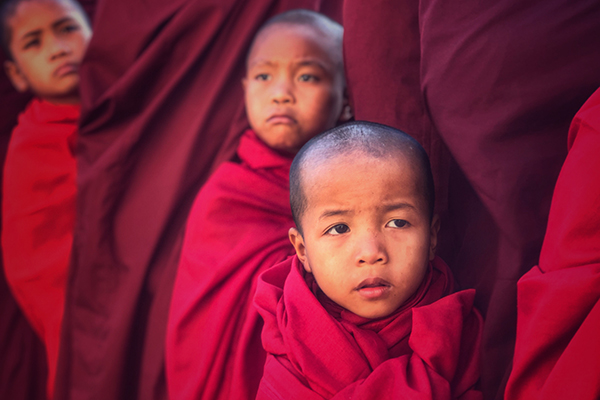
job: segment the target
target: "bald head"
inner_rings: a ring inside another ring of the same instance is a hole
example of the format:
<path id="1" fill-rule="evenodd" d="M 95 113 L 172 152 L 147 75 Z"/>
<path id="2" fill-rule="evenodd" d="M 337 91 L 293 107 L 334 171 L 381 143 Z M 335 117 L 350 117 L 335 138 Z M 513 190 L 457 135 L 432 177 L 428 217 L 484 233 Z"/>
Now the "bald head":
<path id="1" fill-rule="evenodd" d="M 303 186 L 303 177 L 308 170 L 321 167 L 325 163 L 334 158 L 342 156 L 354 157 L 367 157 L 382 160 L 404 158 L 413 169 L 418 180 L 418 186 L 426 204 L 430 219 L 432 218 L 435 199 L 433 179 L 429 159 L 424 149 L 415 139 L 403 132 L 384 125 L 362 121 L 355 121 L 331 129 L 307 142 L 297 154 L 292 164 L 290 172 L 290 200 L 293 217 L 298 229 L 302 234 L 301 219 L 309 204 Z M 360 181 L 355 183 L 360 186 Z"/>
<path id="2" fill-rule="evenodd" d="M 330 49 L 331 56 L 336 60 L 336 64 L 343 70 L 343 53 L 342 49 L 343 37 L 343 26 L 324 15 L 310 10 L 302 9 L 294 9 L 274 16 L 265 22 L 258 31 L 254 37 L 248 55 L 250 55 L 254 46 L 262 37 L 265 33 L 275 26 L 280 25 L 291 25 L 304 26 L 319 32 L 319 35 L 323 41 L 328 42 Z"/>

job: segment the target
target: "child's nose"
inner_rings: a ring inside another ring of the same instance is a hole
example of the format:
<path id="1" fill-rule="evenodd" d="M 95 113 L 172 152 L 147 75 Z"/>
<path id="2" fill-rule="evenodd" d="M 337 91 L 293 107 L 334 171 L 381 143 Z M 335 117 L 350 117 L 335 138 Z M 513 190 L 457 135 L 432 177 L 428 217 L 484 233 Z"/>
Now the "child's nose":
<path id="1" fill-rule="evenodd" d="M 60 38 L 55 37 L 51 39 L 50 48 L 50 56 L 52 60 L 63 55 L 71 53 L 70 47 L 68 43 L 64 40 Z"/>
<path id="2" fill-rule="evenodd" d="M 384 264 L 388 262 L 388 256 L 384 241 L 380 233 L 371 231 L 357 238 L 357 246 L 358 250 L 356 260 L 358 265 L 371 265 L 379 263 Z"/>
<path id="3" fill-rule="evenodd" d="M 291 85 L 288 81 L 284 79 L 280 79 L 273 85 L 272 96 L 272 101 L 277 104 L 282 104 L 293 103 L 295 99 L 292 90 Z"/>

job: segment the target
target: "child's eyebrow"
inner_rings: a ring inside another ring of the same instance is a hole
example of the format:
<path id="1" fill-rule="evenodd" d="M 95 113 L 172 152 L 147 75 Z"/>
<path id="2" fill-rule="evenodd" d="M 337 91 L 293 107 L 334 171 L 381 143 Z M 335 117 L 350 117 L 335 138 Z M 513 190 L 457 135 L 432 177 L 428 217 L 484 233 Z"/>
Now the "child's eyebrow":
<path id="1" fill-rule="evenodd" d="M 416 210 L 416 207 L 411 204 L 403 202 L 399 202 L 401 203 L 395 203 L 381 206 L 385 212 L 395 211 L 396 210 L 407 209 Z"/>
<path id="2" fill-rule="evenodd" d="M 73 22 L 75 21 L 72 17 L 68 16 L 66 16 L 53 23 L 52 26 L 53 28 L 57 28 L 58 27 L 66 22 Z"/>
<path id="3" fill-rule="evenodd" d="M 330 217 L 334 216 L 345 215 L 349 214 L 350 212 L 349 210 L 337 209 L 333 210 L 326 210 L 320 214 L 319 219 L 318 217 L 319 220 Z"/>
<path id="4" fill-rule="evenodd" d="M 21 41 L 25 41 L 32 37 L 36 37 L 40 35 L 41 35 L 42 30 L 40 29 L 35 29 L 37 30 L 30 31 L 24 34 L 20 39 Z"/>

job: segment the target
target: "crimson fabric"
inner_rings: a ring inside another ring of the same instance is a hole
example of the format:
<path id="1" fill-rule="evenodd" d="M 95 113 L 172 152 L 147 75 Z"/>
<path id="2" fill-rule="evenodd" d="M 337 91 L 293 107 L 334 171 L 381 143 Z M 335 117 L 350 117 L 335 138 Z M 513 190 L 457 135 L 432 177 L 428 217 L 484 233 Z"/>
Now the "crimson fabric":
<path id="1" fill-rule="evenodd" d="M 479 377 L 479 351 L 483 321 L 478 312 L 473 308 L 474 289 L 453 293 L 453 279 L 448 268 L 439 257 L 431 263 L 427 275 L 417 292 L 399 309 L 388 317 L 375 320 L 360 317 L 342 308 L 327 298 L 319 289 L 311 274 L 306 274 L 298 258 L 294 256 L 263 273 L 259 279 L 255 303 L 265 322 L 262 335 L 263 345 L 268 354 L 257 399 L 379 399 L 403 397 L 414 399 L 481 399 L 481 393 L 475 387 Z"/>
<path id="2" fill-rule="evenodd" d="M 292 8 L 318 9 L 323 2 L 316 0 L 99 0 L 95 8 L 94 31 L 81 71 L 82 115 L 78 148 L 78 208 L 55 394 L 55 399 L 164 399 L 167 393 L 164 369 L 165 339 L 170 300 L 188 212 L 200 187 L 219 164 L 231 157 L 247 124 L 243 111 L 242 79 L 246 53 L 252 37 L 262 23 L 273 14 Z"/>
<path id="3" fill-rule="evenodd" d="M 554 192 L 547 230 L 543 245 L 539 264 L 518 281 L 518 313 L 517 336 L 513 369 L 507 386 L 506 399 L 572 399 L 591 400 L 600 398 L 600 308 L 600 187 L 599 182 L 600 162 L 600 89 L 585 104 L 575 117 L 569 133 L 569 152 L 562 169 Z"/>
<path id="4" fill-rule="evenodd" d="M 34 98 L 21 115 L 10 141 L 4 168 L 2 207 L 2 245 L 5 275 L 17 301 L 36 332 L 42 339 L 46 347 L 49 368 L 48 393 L 52 393 L 57 361 L 61 322 L 63 313 L 67 273 L 73 237 L 76 195 L 76 165 L 73 150 L 77 133 L 77 124 L 80 112 L 79 106 L 69 105 L 56 105 Z"/>
<path id="5" fill-rule="evenodd" d="M 287 236 L 289 228 L 294 225 L 289 204 L 289 173 L 292 157 L 280 155 L 261 142 L 252 131 L 247 131 L 237 148 L 241 163 L 229 162 L 221 165 L 199 193 L 190 213 L 172 299 L 167 336 L 167 379 L 170 399 L 255 399 L 266 355 L 262 348 L 260 337 L 263 322 L 252 304 L 258 275 L 295 252 Z"/>
<path id="6" fill-rule="evenodd" d="M 42 400 L 46 398 L 47 364 L 44 347 L 40 339 L 35 333 L 19 307 L 6 281 L 3 266 L 0 275 L 0 398 L 5 399 L 28 400 Z M 4 160 L 12 130 L 16 124 L 18 114 L 23 110 L 30 99 L 30 95 L 18 93 L 13 89 L 11 84 L 5 74 L 0 74 L 0 163 L 4 166 Z M 0 62 L 4 63 L 4 57 L 0 57 Z M 2 264 L 2 257 L 0 257 L 0 264 Z"/>
<path id="7" fill-rule="evenodd" d="M 600 84 L 600 24 L 600 3 L 593 0 L 545 0 L 524 3 L 518 0 L 504 0 L 492 2 L 435 0 L 396 2 L 385 0 L 378 7 L 356 0 L 346 0 L 344 6 L 346 69 L 355 118 L 385 123 L 404 130 L 419 140 L 431 156 L 438 193 L 438 210 L 442 215 L 439 255 L 448 262 L 461 286 L 477 288 L 476 306 L 486 315 L 483 341 L 482 386 L 486 399 L 501 398 L 510 367 L 516 329 L 516 281 L 538 261 L 554 185 L 566 154 L 565 145 L 569 123 L 578 109 Z"/>

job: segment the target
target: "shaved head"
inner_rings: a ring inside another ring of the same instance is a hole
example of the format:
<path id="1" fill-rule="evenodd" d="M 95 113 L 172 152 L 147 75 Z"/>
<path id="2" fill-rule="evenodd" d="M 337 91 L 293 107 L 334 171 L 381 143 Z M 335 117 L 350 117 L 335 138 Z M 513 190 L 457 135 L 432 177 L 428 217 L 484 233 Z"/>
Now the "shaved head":
<path id="1" fill-rule="evenodd" d="M 248 55 L 249 56 L 256 42 L 259 41 L 264 33 L 274 26 L 282 24 L 304 26 L 319 31 L 320 35 L 324 41 L 329 41 L 331 52 L 334 57 L 339 68 L 343 71 L 343 54 L 342 50 L 343 32 L 343 26 L 324 15 L 311 10 L 301 9 L 293 9 L 276 15 L 265 22 L 254 36 Z"/>
<path id="2" fill-rule="evenodd" d="M 418 184 L 429 213 L 430 221 L 433 216 L 435 197 L 433 179 L 429 159 L 426 152 L 418 142 L 406 133 L 384 125 L 362 121 L 355 121 L 333 128 L 314 138 L 305 144 L 295 157 L 290 170 L 290 200 L 293 217 L 299 232 L 302 233 L 300 221 L 309 204 L 303 186 L 303 177 L 306 171 L 315 168 L 319 168 L 325 163 L 340 156 L 348 156 L 349 163 L 355 157 L 366 157 L 383 160 L 390 159 L 405 158 L 413 168 L 419 180 Z M 360 181 L 355 183 L 360 186 Z"/>

